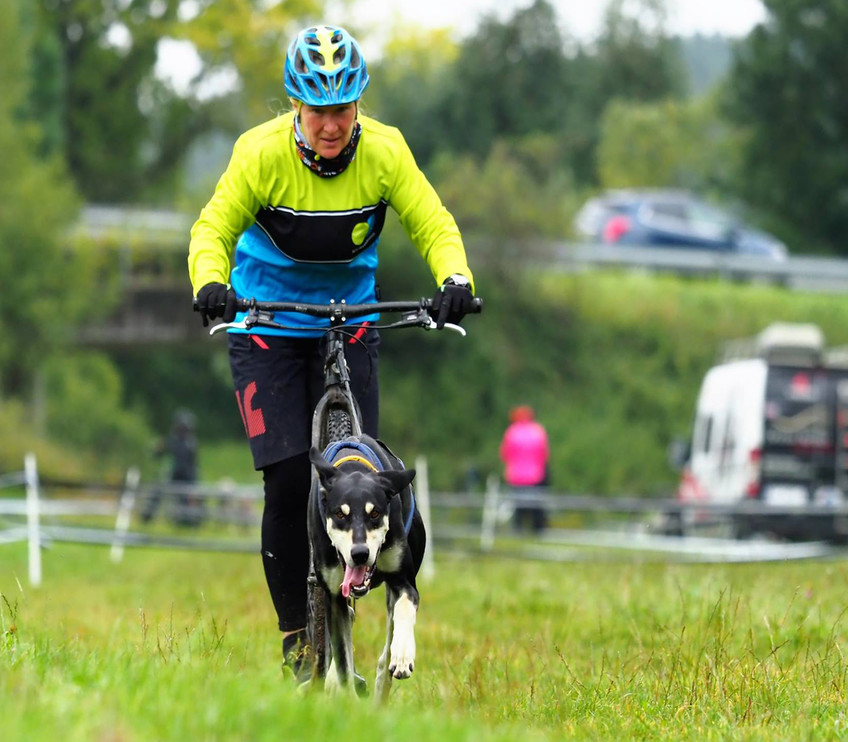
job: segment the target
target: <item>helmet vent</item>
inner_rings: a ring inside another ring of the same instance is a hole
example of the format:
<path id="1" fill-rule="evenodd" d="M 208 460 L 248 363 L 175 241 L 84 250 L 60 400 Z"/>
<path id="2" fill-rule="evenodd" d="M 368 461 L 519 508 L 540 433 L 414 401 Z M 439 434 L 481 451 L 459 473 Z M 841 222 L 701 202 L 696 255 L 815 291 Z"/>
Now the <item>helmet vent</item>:
<path id="1" fill-rule="evenodd" d="M 319 66 L 325 66 L 325 59 L 323 55 L 319 52 L 315 50 L 310 49 L 308 53 L 311 61 L 315 64 Z"/>
<path id="2" fill-rule="evenodd" d="M 343 34 L 339 30 L 335 31 L 330 40 L 334 44 L 340 43 L 343 39 Z"/>
<path id="3" fill-rule="evenodd" d="M 361 65 L 361 58 L 356 48 L 352 46 L 351 51 L 351 58 L 350 65 L 351 69 L 358 69 Z"/>
<path id="4" fill-rule="evenodd" d="M 308 67 L 301 51 L 298 49 L 295 58 L 295 68 L 299 74 L 308 74 Z"/>

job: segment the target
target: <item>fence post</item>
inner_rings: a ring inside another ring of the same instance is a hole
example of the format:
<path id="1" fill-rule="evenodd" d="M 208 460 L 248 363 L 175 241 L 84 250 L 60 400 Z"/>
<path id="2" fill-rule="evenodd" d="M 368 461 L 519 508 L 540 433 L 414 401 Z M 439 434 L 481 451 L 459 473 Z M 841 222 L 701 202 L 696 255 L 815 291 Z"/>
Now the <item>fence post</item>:
<path id="1" fill-rule="evenodd" d="M 488 551 L 493 548 L 498 514 L 499 484 L 499 480 L 497 476 L 493 474 L 487 478 L 485 498 L 482 519 L 480 541 L 480 546 L 483 551 Z"/>
<path id="2" fill-rule="evenodd" d="M 24 466 L 26 489 L 27 526 L 28 534 L 29 579 L 32 586 L 36 587 L 40 585 L 42 580 L 41 544 L 40 533 L 40 517 L 39 480 L 37 471 L 36 456 L 32 453 L 25 454 Z"/>
<path id="3" fill-rule="evenodd" d="M 431 528 L 432 521 L 431 516 L 428 465 L 427 458 L 423 455 L 416 457 L 415 461 L 416 479 L 415 483 L 416 505 L 420 511 L 427 535 L 422 564 L 422 578 L 426 580 L 432 579 L 435 575 L 434 554 L 434 537 Z"/>
<path id="4" fill-rule="evenodd" d="M 136 467 L 130 467 L 126 473 L 125 485 L 120 497 L 116 519 L 114 539 L 111 546 L 110 557 L 112 562 L 117 563 L 123 559 L 125 537 L 129 528 L 134 502 L 140 479 L 140 470 Z"/>

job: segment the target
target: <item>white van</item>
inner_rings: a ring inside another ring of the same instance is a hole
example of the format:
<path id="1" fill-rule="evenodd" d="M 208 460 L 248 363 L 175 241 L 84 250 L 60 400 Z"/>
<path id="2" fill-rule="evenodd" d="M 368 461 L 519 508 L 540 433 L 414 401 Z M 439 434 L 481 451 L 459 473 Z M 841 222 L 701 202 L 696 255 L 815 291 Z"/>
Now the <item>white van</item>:
<path id="1" fill-rule="evenodd" d="M 848 365 L 826 350 L 822 333 L 814 324 L 772 324 L 752 341 L 738 341 L 729 348 L 729 359 L 711 368 L 705 376 L 698 396 L 689 456 L 682 473 L 677 495 L 681 502 L 703 502 L 733 505 L 749 500 L 775 507 L 775 513 L 737 514 L 732 519 L 739 536 L 755 531 L 769 531 L 788 538 L 839 538 L 845 529 L 841 518 L 803 513 L 787 513 L 785 508 L 841 504 L 848 495 Z"/>

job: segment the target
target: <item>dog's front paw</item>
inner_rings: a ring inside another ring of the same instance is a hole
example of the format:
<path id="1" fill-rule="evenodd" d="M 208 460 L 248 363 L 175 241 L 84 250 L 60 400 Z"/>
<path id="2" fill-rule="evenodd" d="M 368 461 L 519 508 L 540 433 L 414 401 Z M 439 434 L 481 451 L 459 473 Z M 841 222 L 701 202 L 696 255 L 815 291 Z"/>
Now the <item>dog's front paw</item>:
<path id="1" fill-rule="evenodd" d="M 410 631 L 406 636 L 401 636 L 397 632 L 391 646 L 391 659 L 389 667 L 389 671 L 395 679 L 404 679 L 410 677 L 414 669 L 415 655 L 416 650 L 414 636 Z"/>

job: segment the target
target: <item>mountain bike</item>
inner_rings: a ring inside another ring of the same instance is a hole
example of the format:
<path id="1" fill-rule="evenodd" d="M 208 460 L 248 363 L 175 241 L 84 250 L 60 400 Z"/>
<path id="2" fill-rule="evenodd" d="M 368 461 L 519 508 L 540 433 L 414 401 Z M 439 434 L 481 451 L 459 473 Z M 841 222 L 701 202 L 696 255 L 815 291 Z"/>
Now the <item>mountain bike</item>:
<path id="1" fill-rule="evenodd" d="M 277 323 L 274 319 L 275 312 L 292 312 L 328 319 L 331 325 L 325 330 L 326 336 L 323 353 L 324 392 L 313 412 L 311 440 L 313 446 L 323 451 L 332 443 L 362 434 L 362 420 L 359 406 L 350 388 L 350 377 L 344 348 L 364 325 L 349 321 L 367 315 L 392 313 L 401 315 L 399 320 L 385 324 L 368 324 L 369 329 L 383 330 L 416 327 L 428 330 L 437 328 L 431 316 L 432 299 L 423 298 L 417 301 L 399 301 L 362 304 L 331 303 L 326 305 L 289 302 L 269 302 L 239 298 L 237 307 L 247 315 L 238 322 L 219 324 L 210 329 L 210 335 L 232 328 L 249 330 L 262 327 L 299 331 L 314 331 L 315 327 L 301 327 Z M 307 609 L 307 650 L 312 658 L 312 683 L 322 683 L 329 667 L 331 656 L 325 618 L 326 614 L 325 595 L 317 581 L 310 542 Z M 464 336 L 466 332 L 461 326 L 447 323 L 443 326 Z M 475 297 L 472 314 L 482 311 L 482 300 Z M 312 486 L 310 499 L 319 489 Z M 352 611 L 354 598 L 350 597 L 350 606 Z"/>

